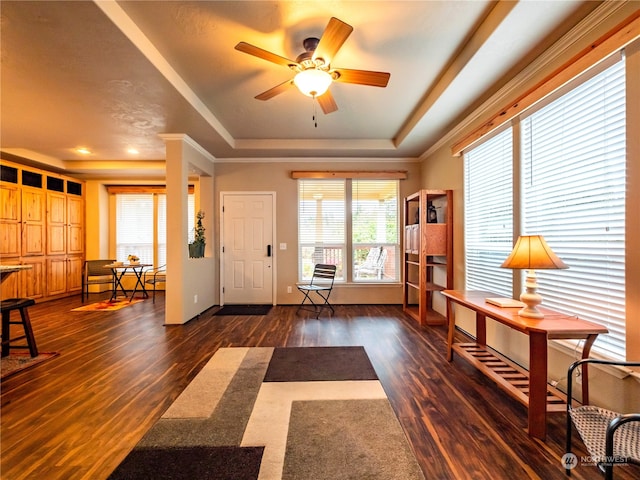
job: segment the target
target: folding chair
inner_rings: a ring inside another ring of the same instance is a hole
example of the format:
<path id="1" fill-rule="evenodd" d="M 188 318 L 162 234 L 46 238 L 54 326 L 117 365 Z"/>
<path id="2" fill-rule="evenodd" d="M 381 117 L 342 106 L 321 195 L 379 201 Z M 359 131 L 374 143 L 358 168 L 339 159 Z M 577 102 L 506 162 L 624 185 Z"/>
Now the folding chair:
<path id="1" fill-rule="evenodd" d="M 331 293 L 336 273 L 336 265 L 316 264 L 314 270 L 311 281 L 308 285 L 297 285 L 298 290 L 304 294 L 304 297 L 296 312 L 297 313 L 300 309 L 316 312 L 317 319 L 324 308 L 329 308 L 333 314 L 334 310 L 329 301 L 329 297 Z M 310 296 L 311 293 L 316 293 L 322 300 L 322 304 L 317 300 L 317 304 Z M 308 300 L 311 305 L 304 304 Z M 313 310 L 311 308 L 312 304 Z"/>

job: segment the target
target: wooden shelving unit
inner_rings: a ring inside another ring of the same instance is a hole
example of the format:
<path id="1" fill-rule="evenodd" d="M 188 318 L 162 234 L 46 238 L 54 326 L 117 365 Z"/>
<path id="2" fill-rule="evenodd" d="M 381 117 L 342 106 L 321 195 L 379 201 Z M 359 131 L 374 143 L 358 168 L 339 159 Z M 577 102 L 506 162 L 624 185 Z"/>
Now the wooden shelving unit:
<path id="1" fill-rule="evenodd" d="M 405 227 L 403 265 L 403 310 L 422 325 L 437 325 L 447 322 L 445 317 L 432 310 L 434 292 L 453 288 L 453 245 L 452 190 L 421 190 L 405 198 L 404 205 L 404 223 Z"/>

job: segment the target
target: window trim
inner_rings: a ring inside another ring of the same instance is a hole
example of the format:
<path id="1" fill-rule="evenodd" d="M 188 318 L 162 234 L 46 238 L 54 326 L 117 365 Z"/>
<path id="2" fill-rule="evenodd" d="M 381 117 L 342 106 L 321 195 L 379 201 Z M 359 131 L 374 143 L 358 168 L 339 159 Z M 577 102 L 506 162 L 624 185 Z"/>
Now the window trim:
<path id="1" fill-rule="evenodd" d="M 640 12 L 636 12 L 605 34 L 585 48 L 522 95 L 511 101 L 485 121 L 478 127 L 453 144 L 451 148 L 451 153 L 454 157 L 461 156 L 465 150 L 484 140 L 485 136 L 501 126 L 519 116 L 545 98 L 555 92 L 563 85 L 587 71 L 604 60 L 622 50 L 640 37 Z"/>

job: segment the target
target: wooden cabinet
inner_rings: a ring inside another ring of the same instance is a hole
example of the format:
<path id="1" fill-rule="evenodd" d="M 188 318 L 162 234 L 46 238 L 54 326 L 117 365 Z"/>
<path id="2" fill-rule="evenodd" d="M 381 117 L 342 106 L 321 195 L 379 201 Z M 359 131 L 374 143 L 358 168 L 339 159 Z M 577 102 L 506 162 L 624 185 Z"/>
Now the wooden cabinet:
<path id="1" fill-rule="evenodd" d="M 35 299 L 43 299 L 46 295 L 46 267 L 45 258 L 42 256 L 31 256 L 22 259 L 21 263 L 27 265 L 31 265 L 31 269 L 12 274 L 20 276 L 20 296 Z"/>
<path id="2" fill-rule="evenodd" d="M 47 192 L 47 255 L 64 255 L 66 252 L 66 194 L 55 192 Z"/>
<path id="3" fill-rule="evenodd" d="M 22 256 L 31 256 L 44 255 L 45 251 L 46 217 L 45 208 L 44 193 L 42 189 L 23 187 L 21 193 L 22 200 L 21 204 L 22 220 Z"/>
<path id="4" fill-rule="evenodd" d="M 66 253 L 70 255 L 84 254 L 84 240 L 85 236 L 84 229 L 84 198 L 68 194 L 66 204 L 67 207 L 66 212 L 67 227 L 66 236 Z"/>
<path id="5" fill-rule="evenodd" d="M 4 257 L 19 257 L 21 253 L 21 234 L 20 225 L 21 217 L 20 213 L 21 207 L 21 190 L 17 185 L 1 183 L 0 184 L 0 255 Z"/>
<path id="6" fill-rule="evenodd" d="M 446 323 L 446 317 L 433 311 L 434 292 L 453 288 L 453 245 L 452 190 L 422 190 L 405 198 L 404 205 L 404 218 L 405 230 L 404 234 L 403 289 L 403 308 L 406 313 L 415 319 L 422 325 L 436 325 Z"/>
<path id="7" fill-rule="evenodd" d="M 84 260 L 83 256 L 61 256 L 51 256 L 47 257 L 47 279 L 46 284 L 47 290 L 46 295 L 50 297 L 57 296 L 67 293 L 77 293 L 81 292 L 82 286 L 82 271 Z"/>
<path id="8" fill-rule="evenodd" d="M 81 291 L 81 278 L 84 259 L 84 184 L 74 179 L 3 160 L 0 170 L 0 261 L 4 264 L 30 264 L 32 268 L 13 274 L 2 284 L 2 298 L 19 296 L 40 299 L 56 298 Z"/>
<path id="9" fill-rule="evenodd" d="M 67 257 L 67 281 L 66 290 L 70 293 L 80 293 L 82 290 L 82 271 L 84 263 L 84 256 L 80 255 L 71 255 Z"/>
<path id="10" fill-rule="evenodd" d="M 21 277 L 18 275 L 23 272 L 13 272 L 13 273 L 6 275 L 2 280 L 1 288 L 0 289 L 1 299 L 14 298 L 20 296 L 21 291 L 20 289 Z M 19 258 L 7 258 L 3 256 L 0 259 L 0 263 L 4 265 L 15 265 L 20 263 Z"/>
<path id="11" fill-rule="evenodd" d="M 47 296 L 57 296 L 66 293 L 67 289 L 67 284 L 66 280 L 67 276 L 67 260 L 65 256 L 56 256 L 47 258 Z"/>

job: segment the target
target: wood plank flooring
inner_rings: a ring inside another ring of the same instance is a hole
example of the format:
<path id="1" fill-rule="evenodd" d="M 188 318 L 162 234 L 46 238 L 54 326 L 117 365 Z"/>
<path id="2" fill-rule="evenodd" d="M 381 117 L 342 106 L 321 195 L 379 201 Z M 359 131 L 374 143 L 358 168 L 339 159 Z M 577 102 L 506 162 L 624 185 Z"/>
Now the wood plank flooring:
<path id="1" fill-rule="evenodd" d="M 35 479 L 105 479 L 181 392 L 218 348 L 236 346 L 331 346 L 364 345 L 415 452 L 427 479 L 565 479 L 560 459 L 564 452 L 564 415 L 553 415 L 549 421 L 549 434 L 545 443 L 531 439 L 526 432 L 526 410 L 459 357 L 449 364 L 445 358 L 445 327 L 421 328 L 403 314 L 400 306 L 336 306 L 336 316 L 316 319 L 305 313 L 296 316 L 296 306 L 275 306 L 267 316 L 213 316 L 214 308 L 183 326 L 164 326 L 164 297 L 159 295 L 154 305 L 150 300 L 113 312 L 72 312 L 80 303 L 80 296 L 40 303 L 30 309 L 35 334 L 40 351 L 58 351 L 61 356 L 4 380 L 1 386 L 1 475 L 4 480 Z M 594 466 L 581 465 L 573 471 L 572 479 L 601 479 Z M 634 466 L 618 467 L 619 478 L 639 478 L 640 470 Z M 575 440 L 577 455 L 586 455 L 580 440 Z M 99 295 L 91 295 L 91 301 L 100 300 Z"/>

